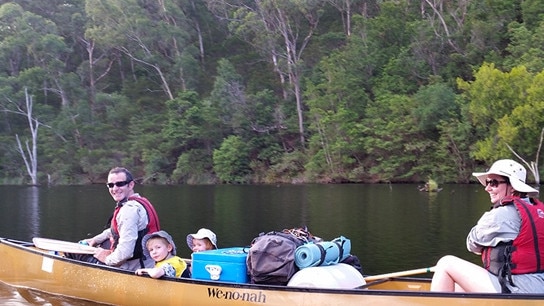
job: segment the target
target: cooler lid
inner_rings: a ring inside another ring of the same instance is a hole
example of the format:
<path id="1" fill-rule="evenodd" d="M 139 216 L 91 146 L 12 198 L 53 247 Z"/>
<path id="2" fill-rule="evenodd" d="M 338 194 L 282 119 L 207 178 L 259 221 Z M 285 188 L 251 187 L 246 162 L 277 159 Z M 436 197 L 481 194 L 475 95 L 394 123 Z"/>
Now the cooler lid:
<path id="1" fill-rule="evenodd" d="M 192 253 L 192 261 L 200 260 L 198 261 L 223 262 L 245 262 L 250 247 L 231 247 L 229 248 L 223 248 L 212 250 L 198 252 Z"/>

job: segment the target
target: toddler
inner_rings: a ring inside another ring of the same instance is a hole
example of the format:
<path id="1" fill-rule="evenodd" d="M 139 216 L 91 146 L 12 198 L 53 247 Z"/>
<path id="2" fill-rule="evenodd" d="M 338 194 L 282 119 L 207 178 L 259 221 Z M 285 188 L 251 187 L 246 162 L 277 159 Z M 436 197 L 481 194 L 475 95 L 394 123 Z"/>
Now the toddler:
<path id="1" fill-rule="evenodd" d="M 159 278 L 163 276 L 174 277 L 180 277 L 187 267 L 187 265 L 185 261 L 176 255 L 176 247 L 171 236 L 163 230 L 146 235 L 142 240 L 142 244 L 144 255 L 148 258 L 152 258 L 155 262 L 154 268 L 138 269 L 134 272 L 138 275 L 147 274 L 153 278 Z"/>
<path id="2" fill-rule="evenodd" d="M 197 233 L 193 234 L 189 234 L 187 237 L 187 243 L 189 247 L 193 252 L 197 252 L 207 250 L 217 249 L 217 239 L 215 233 L 210 230 L 205 228 L 200 228 Z"/>

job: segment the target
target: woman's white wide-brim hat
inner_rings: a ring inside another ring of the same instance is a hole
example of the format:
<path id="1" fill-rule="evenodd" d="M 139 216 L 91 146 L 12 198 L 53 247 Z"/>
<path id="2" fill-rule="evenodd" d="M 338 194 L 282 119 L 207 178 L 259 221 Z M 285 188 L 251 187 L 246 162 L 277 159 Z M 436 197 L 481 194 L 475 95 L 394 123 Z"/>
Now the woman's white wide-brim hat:
<path id="1" fill-rule="evenodd" d="M 511 185 L 515 191 L 526 193 L 530 196 L 537 196 L 539 192 L 538 190 L 526 184 L 526 179 L 527 173 L 525 168 L 520 164 L 513 160 L 507 159 L 503 159 L 495 162 L 487 172 L 474 172 L 472 175 L 476 177 L 480 182 L 483 186 L 486 186 L 486 179 L 488 175 L 493 174 L 508 177 Z"/>

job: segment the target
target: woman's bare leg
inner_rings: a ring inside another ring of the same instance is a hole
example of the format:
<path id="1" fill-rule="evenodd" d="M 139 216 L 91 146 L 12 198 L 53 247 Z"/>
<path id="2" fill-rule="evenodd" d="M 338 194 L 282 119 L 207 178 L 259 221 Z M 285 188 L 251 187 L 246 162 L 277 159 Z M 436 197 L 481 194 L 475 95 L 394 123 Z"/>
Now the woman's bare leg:
<path id="1" fill-rule="evenodd" d="M 451 255 L 448 255 L 443 257 L 438 261 L 431 285 L 431 291 L 454 292 L 500 292 L 496 285 L 492 280 L 487 270 L 479 266 L 472 263 Z"/>

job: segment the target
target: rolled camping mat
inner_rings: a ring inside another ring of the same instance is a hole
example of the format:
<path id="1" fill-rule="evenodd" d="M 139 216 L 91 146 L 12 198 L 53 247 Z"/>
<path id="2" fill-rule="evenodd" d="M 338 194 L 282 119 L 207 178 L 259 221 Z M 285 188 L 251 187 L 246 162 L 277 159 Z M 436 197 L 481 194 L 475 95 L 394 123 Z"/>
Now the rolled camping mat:
<path id="1" fill-rule="evenodd" d="M 295 263 L 300 269 L 317 266 L 324 266 L 336 264 L 344 260 L 350 255 L 351 247 L 350 240 L 342 236 L 341 236 L 333 240 L 315 243 L 308 243 L 298 247 L 295 252 Z"/>

